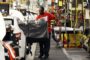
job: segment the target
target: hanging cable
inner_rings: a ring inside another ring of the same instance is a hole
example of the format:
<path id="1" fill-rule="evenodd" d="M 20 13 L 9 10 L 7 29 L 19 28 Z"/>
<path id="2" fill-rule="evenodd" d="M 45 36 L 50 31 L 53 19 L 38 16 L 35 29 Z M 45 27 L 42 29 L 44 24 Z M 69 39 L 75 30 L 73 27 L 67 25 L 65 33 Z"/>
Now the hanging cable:
<path id="1" fill-rule="evenodd" d="M 83 33 L 84 35 L 85 27 L 85 23 L 84 14 L 84 10 L 83 1 L 85 0 L 82 0 L 82 14 L 83 26 Z"/>
<path id="2" fill-rule="evenodd" d="M 75 29 L 77 25 L 78 20 L 77 15 L 78 8 L 77 10 L 78 6 L 77 5 L 77 0 L 75 2 L 75 23 L 73 31 L 74 31 L 75 43 L 75 48 L 76 46 L 76 36 Z"/>

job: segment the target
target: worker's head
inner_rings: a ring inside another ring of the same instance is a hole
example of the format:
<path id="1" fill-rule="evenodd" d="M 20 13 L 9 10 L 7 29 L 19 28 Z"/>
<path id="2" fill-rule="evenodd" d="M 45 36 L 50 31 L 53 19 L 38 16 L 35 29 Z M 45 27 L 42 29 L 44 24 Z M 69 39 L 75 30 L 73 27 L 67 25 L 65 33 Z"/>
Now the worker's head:
<path id="1" fill-rule="evenodd" d="M 42 6 L 40 6 L 39 11 L 40 16 L 42 14 L 44 14 L 44 7 Z"/>

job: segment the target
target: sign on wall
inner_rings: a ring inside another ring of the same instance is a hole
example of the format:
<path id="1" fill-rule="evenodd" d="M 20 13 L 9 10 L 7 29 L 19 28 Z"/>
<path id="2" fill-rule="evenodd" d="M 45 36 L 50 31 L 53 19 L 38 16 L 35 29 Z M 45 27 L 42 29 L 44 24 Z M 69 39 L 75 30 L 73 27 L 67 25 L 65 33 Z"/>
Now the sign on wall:
<path id="1" fill-rule="evenodd" d="M 61 1 L 60 0 L 58 4 L 60 5 L 58 6 L 61 6 L 63 5 L 63 2 Z"/>

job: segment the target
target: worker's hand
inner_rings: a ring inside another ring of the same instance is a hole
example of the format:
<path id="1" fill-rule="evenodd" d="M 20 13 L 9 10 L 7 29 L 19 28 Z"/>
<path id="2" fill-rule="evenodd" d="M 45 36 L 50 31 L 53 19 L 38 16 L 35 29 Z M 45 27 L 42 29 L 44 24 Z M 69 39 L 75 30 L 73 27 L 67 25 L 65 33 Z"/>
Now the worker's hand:
<path id="1" fill-rule="evenodd" d="M 15 37 L 17 41 L 20 40 L 21 40 L 21 32 L 17 33 L 15 33 Z"/>

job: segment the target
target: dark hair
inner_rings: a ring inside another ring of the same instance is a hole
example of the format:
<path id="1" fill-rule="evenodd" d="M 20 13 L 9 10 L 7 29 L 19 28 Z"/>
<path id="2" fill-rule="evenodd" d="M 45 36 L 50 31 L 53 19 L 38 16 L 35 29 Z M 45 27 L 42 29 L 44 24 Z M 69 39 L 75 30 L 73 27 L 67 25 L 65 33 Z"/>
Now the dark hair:
<path id="1" fill-rule="evenodd" d="M 43 12 L 44 11 L 44 7 L 42 6 L 40 6 L 40 8 Z"/>

